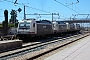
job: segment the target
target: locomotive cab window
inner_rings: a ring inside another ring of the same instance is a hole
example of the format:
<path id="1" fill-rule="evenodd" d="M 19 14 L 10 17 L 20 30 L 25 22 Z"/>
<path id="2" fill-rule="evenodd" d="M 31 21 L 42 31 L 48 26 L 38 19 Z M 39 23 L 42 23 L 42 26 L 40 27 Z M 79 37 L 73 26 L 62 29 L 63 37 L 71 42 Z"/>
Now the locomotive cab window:
<path id="1" fill-rule="evenodd" d="M 30 23 L 26 22 L 21 22 L 23 23 L 19 23 L 19 29 L 30 29 Z"/>
<path id="2" fill-rule="evenodd" d="M 24 23 L 20 23 L 19 26 L 22 27 L 24 26 Z"/>

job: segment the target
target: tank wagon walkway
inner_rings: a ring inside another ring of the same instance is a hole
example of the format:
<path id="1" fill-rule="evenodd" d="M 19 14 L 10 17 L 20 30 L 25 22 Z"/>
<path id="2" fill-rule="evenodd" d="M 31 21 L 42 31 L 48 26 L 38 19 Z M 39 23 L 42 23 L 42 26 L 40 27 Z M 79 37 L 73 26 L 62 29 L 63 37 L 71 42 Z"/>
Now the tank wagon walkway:
<path id="1" fill-rule="evenodd" d="M 82 40 L 78 42 L 74 45 L 70 47 L 66 48 L 63 50 L 45 59 L 46 60 L 90 60 L 90 36 L 83 38 Z"/>

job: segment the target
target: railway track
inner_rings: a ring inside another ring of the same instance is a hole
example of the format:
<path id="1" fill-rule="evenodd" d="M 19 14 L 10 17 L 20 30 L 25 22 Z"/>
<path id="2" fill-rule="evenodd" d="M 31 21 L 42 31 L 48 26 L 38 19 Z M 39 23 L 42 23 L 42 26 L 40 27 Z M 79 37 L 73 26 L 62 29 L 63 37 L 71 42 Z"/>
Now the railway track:
<path id="1" fill-rule="evenodd" d="M 16 60 L 21 58 L 22 59 L 34 59 L 44 54 L 54 50 L 68 44 L 80 39 L 90 34 L 86 34 L 84 35 L 78 34 L 80 35 L 76 35 L 64 38 L 58 38 L 55 40 L 53 40 L 45 42 L 46 41 L 42 42 L 39 42 L 31 44 L 23 45 L 24 46 L 20 49 L 18 49 L 16 50 L 3 53 L 0 54 L 0 59 L 10 59 L 8 60 L 12 59 L 10 60 L 15 59 Z M 49 46 L 53 45 L 52 46 L 52 47 Z M 41 50 L 42 52 L 40 52 Z M 42 50 L 43 50 L 44 51 L 42 51 Z M 27 55 L 27 56 L 26 57 L 26 55 Z"/>

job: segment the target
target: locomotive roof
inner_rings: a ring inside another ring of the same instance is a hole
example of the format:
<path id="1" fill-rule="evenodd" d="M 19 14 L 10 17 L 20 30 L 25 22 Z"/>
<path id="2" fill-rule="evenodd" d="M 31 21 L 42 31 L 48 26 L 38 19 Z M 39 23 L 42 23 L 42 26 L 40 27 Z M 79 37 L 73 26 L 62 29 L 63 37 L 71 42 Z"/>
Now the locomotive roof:
<path id="1" fill-rule="evenodd" d="M 24 19 L 21 21 L 27 20 L 25 21 L 33 20 L 37 20 L 33 18 L 28 18 L 30 19 Z"/>
<path id="2" fill-rule="evenodd" d="M 67 24 L 65 22 L 59 21 L 60 22 L 57 21 L 58 24 Z"/>
<path id="3" fill-rule="evenodd" d="M 35 21 L 38 23 L 50 23 L 51 25 L 52 22 L 48 20 L 41 20 L 39 21 Z"/>

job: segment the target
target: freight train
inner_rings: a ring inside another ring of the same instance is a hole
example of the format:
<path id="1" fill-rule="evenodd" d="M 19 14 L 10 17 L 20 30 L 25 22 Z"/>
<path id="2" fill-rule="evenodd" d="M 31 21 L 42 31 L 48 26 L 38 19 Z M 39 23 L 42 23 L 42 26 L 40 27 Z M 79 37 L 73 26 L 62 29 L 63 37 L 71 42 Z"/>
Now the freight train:
<path id="1" fill-rule="evenodd" d="M 20 39 L 26 38 L 39 37 L 43 37 L 41 36 L 46 37 L 48 36 L 49 37 L 64 33 L 78 32 L 80 31 L 80 25 L 78 24 L 68 23 L 62 22 L 58 22 L 56 21 L 52 22 L 48 20 L 44 20 L 36 21 L 36 19 L 25 19 L 21 21 L 20 21 L 18 25 L 17 32 L 17 37 Z"/>

